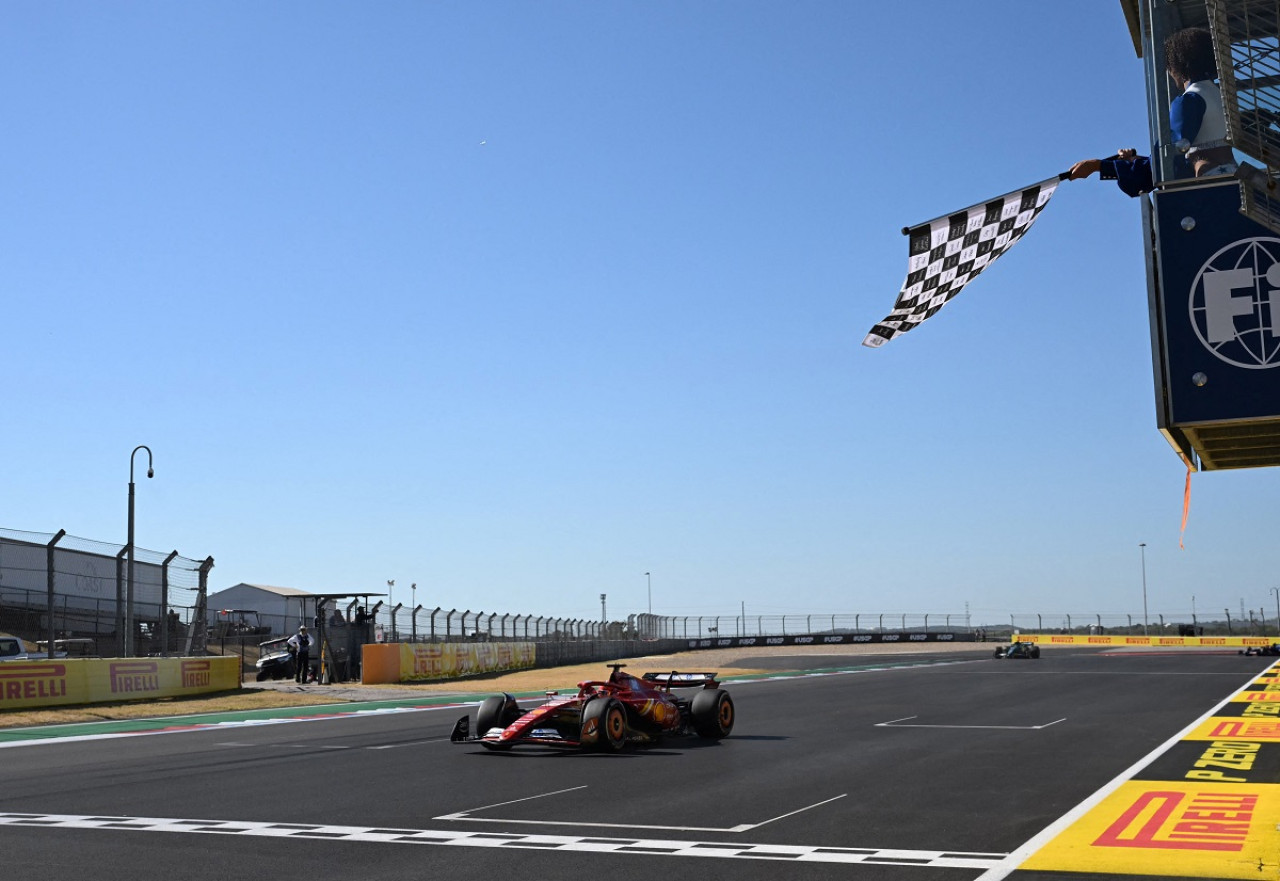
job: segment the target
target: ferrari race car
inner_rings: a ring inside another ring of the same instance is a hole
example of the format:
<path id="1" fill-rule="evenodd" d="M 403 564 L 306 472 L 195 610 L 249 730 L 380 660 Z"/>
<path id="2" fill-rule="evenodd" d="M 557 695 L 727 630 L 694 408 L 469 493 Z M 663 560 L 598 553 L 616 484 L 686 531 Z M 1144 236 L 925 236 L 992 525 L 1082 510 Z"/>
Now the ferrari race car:
<path id="1" fill-rule="evenodd" d="M 1008 646 L 998 646 L 995 650 L 993 657 L 999 659 L 1038 659 L 1040 655 L 1040 647 L 1032 642 L 1015 641 Z"/>
<path id="2" fill-rule="evenodd" d="M 630 743 L 655 743 L 664 736 L 693 735 L 714 741 L 730 735 L 736 714 L 731 696 L 719 686 L 715 673 L 645 673 L 641 679 L 623 672 L 623 664 L 610 664 L 611 672 L 607 681 L 583 681 L 575 694 L 562 695 L 549 691 L 546 702 L 531 708 L 522 708 L 511 694 L 493 695 L 482 702 L 477 713 L 474 737 L 470 732 L 470 716 L 463 716 L 455 725 L 450 740 L 456 743 L 475 743 L 492 750 L 506 750 L 516 745 L 529 744 L 617 752 Z M 698 689 L 692 694 L 681 694 L 674 690 Z"/>

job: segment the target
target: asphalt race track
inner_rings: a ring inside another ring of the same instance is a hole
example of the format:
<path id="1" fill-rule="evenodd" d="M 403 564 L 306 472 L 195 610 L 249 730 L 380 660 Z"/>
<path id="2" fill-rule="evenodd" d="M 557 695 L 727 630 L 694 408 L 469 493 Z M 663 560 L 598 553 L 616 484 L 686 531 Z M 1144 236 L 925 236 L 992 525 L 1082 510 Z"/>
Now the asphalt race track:
<path id="1" fill-rule="evenodd" d="M 732 737 L 718 744 L 682 739 L 613 756 L 527 749 L 498 754 L 447 742 L 460 708 L 363 714 L 351 717 L 7 746 L 0 750 L 0 852 L 9 871 L 23 877 L 120 879 L 333 878 L 650 878 L 668 874 L 727 879 L 1072 879 L 1117 876 L 1015 871 L 1021 849 L 1077 806 L 1153 755 L 1269 667 L 1273 659 L 1199 652 L 1138 653 L 1050 650 L 1039 660 L 998 661 L 972 654 L 940 664 L 902 657 L 903 667 L 729 683 L 739 716 Z M 1280 867 L 1268 864 L 1252 877 L 1277 877 Z"/>

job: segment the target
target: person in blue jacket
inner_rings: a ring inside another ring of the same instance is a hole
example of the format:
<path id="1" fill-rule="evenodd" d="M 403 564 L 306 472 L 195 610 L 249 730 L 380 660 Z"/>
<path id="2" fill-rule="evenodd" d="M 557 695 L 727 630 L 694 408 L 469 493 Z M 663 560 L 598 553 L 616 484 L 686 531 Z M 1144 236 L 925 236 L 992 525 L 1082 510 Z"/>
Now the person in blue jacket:
<path id="1" fill-rule="evenodd" d="M 1205 28 L 1186 28 L 1168 36 L 1164 46 L 1168 74 L 1185 91 L 1171 102 L 1169 120 L 1173 143 L 1180 149 L 1185 148 L 1185 165 L 1179 159 L 1179 175 L 1200 177 L 1233 173 L 1236 169 L 1233 153 L 1225 138 L 1226 132 L 1221 93 L 1215 80 L 1217 75 L 1211 33 Z M 1102 180 L 1115 180 L 1122 191 L 1133 197 L 1154 189 L 1149 157 L 1140 156 L 1134 148 L 1124 148 L 1108 159 L 1085 159 L 1073 165 L 1068 174 L 1070 179 L 1083 179 L 1097 172 Z"/>

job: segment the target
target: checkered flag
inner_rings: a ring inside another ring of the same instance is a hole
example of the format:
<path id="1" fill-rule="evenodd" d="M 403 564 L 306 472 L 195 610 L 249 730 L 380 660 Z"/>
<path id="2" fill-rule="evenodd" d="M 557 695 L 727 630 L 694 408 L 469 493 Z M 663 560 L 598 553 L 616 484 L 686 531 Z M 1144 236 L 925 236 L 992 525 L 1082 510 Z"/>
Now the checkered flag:
<path id="1" fill-rule="evenodd" d="M 863 346 L 877 347 L 914 328 L 937 312 L 969 282 L 1024 235 L 1065 177 L 1065 173 L 1033 185 L 902 231 L 910 237 L 908 274 L 891 313 L 872 328 L 863 342 Z"/>

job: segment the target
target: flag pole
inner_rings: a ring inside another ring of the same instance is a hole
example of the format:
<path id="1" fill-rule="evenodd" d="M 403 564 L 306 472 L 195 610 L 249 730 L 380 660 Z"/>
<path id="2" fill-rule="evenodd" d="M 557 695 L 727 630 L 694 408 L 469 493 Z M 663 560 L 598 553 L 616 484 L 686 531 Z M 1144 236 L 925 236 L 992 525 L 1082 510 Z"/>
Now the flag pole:
<path id="1" fill-rule="evenodd" d="M 1058 173 L 1057 179 L 1061 181 L 1071 179 L 1069 170 Z M 909 235 L 913 227 L 902 227 L 901 231 L 904 236 Z M 1119 159 L 1119 153 L 1106 157 L 1102 161 L 1107 161 Z M 929 224 L 921 224 L 918 226 L 925 226 Z"/>

